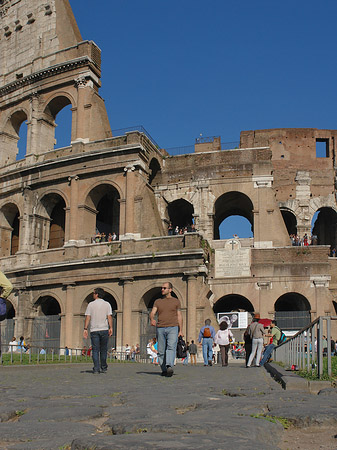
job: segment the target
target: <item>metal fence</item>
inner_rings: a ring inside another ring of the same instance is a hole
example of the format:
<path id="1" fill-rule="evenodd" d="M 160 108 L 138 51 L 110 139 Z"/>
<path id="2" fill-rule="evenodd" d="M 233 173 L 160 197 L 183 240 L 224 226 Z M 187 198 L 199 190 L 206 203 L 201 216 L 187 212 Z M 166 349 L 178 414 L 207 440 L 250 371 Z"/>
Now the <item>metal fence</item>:
<path id="1" fill-rule="evenodd" d="M 27 349 L 19 346 L 20 345 L 13 346 L 2 344 L 1 346 L 0 365 L 22 365 L 48 363 L 75 363 L 79 362 L 88 363 L 92 361 L 91 352 L 89 351 L 77 348 L 70 348 L 50 347 L 41 349 L 41 347 L 31 346 Z M 110 363 L 117 362 L 131 362 L 145 363 L 150 362 L 152 360 L 139 354 L 131 355 L 128 353 L 116 351 L 108 351 L 108 360 Z"/>
<path id="2" fill-rule="evenodd" d="M 332 373 L 332 367 L 331 360 L 332 356 L 331 341 L 331 321 L 337 321 L 337 316 L 321 316 L 312 322 L 284 343 L 275 348 L 273 357 L 274 361 L 283 363 L 287 368 L 291 368 L 297 370 L 305 370 L 316 374 L 318 378 L 322 378 L 324 372 L 330 377 Z M 323 363 L 326 358 L 326 364 Z M 323 369 L 326 365 L 326 370 Z"/>

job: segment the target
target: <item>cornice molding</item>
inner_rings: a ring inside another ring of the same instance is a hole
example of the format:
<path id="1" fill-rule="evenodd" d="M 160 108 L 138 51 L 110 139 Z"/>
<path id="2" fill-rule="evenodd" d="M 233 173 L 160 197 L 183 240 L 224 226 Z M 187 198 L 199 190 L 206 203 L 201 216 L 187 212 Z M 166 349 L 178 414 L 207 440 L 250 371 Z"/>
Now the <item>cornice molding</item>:
<path id="1" fill-rule="evenodd" d="M 10 83 L 0 88 L 0 98 L 17 90 L 25 86 L 31 85 L 44 79 L 82 67 L 90 64 L 94 65 L 94 63 L 88 55 L 74 60 L 58 64 L 34 73 L 25 77 Z"/>

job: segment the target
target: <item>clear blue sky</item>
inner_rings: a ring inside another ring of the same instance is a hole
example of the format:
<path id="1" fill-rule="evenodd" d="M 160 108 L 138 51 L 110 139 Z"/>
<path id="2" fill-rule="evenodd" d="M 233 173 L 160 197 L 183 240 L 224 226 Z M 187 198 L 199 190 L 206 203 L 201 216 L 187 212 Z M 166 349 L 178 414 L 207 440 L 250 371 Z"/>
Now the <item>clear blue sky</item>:
<path id="1" fill-rule="evenodd" d="M 142 124 L 159 144 L 166 148 L 193 144 L 201 132 L 205 136 L 221 135 L 223 142 L 239 141 L 240 130 L 287 127 L 336 128 L 337 89 L 336 84 L 336 36 L 337 0 L 314 1 L 310 0 L 257 1 L 245 0 L 103 0 L 96 2 L 85 0 L 70 0 L 83 39 L 94 40 L 102 51 L 102 88 L 100 92 L 105 101 L 112 129 Z"/>

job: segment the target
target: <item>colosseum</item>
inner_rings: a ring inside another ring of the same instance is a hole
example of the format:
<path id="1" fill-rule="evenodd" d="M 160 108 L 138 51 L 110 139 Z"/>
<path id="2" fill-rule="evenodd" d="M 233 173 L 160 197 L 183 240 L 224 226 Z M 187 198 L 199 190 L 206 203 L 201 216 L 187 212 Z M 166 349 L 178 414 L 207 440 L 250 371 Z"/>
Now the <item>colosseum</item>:
<path id="1" fill-rule="evenodd" d="M 301 328 L 320 315 L 337 315 L 336 230 L 337 218 L 335 157 L 337 130 L 299 129 L 281 129 L 242 131 L 237 148 L 223 150 L 220 138 L 197 139 L 192 153 L 173 155 L 159 146 L 141 126 L 116 133 L 111 130 L 103 99 L 99 95 L 101 71 L 100 50 L 94 42 L 82 39 L 68 0 L 1 0 L 0 75 L 0 202 L 1 268 L 16 288 L 8 299 L 8 319 L 2 323 L 2 343 L 8 342 L 13 335 L 23 335 L 34 345 L 81 348 L 84 313 L 95 286 L 102 286 L 113 309 L 114 329 L 111 345 L 120 350 L 126 344 L 140 343 L 143 349 L 152 332 L 148 316 L 154 300 L 160 295 L 161 284 L 167 280 L 173 282 L 174 294 L 181 300 L 186 340 L 197 339 L 199 329 L 206 318 L 216 319 L 218 313 L 240 312 L 236 333 L 239 340 L 250 312 L 257 311 L 266 318 L 277 318 L 281 327 L 290 333 Z M 253 238 L 220 239 L 219 226 L 229 216 L 242 216 L 250 222 Z M 70 104 L 71 109 L 71 145 L 57 148 L 55 133 L 59 113 Z M 27 131 L 24 155 L 19 152 L 20 130 L 26 123 Z M 176 227 L 184 231 L 175 234 Z"/>

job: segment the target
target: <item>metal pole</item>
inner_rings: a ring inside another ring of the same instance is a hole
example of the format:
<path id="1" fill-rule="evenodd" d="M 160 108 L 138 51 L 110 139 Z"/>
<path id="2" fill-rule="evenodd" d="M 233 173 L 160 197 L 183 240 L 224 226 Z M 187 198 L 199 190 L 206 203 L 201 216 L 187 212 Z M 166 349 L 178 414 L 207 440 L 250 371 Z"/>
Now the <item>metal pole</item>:
<path id="1" fill-rule="evenodd" d="M 328 374 L 330 377 L 332 372 L 331 361 L 331 318 L 329 317 L 326 318 L 327 322 L 327 364 Z"/>
<path id="2" fill-rule="evenodd" d="M 322 343 L 323 337 L 323 321 L 322 317 L 319 317 L 318 332 L 317 346 L 318 360 L 318 377 L 321 378 L 323 374 L 323 344 L 322 346 L 323 342 Z"/>

